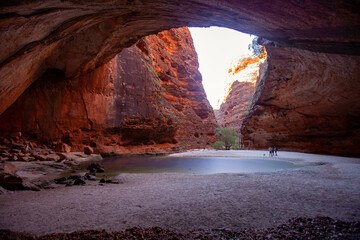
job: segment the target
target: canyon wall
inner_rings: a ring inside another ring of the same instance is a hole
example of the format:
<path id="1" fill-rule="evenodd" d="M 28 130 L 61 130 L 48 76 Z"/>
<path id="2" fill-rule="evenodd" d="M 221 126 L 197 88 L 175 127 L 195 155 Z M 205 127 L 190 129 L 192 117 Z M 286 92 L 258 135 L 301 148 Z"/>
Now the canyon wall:
<path id="1" fill-rule="evenodd" d="M 268 41 L 264 41 L 268 54 L 268 58 L 261 70 L 252 104 L 250 113 L 245 117 L 241 130 L 245 147 L 252 149 L 263 149 L 275 145 L 281 150 L 290 150 L 360 156 L 360 150 L 358 146 L 360 139 L 360 69 L 360 57 L 336 54 L 318 53 L 291 48 L 282 48 Z"/>
<path id="2" fill-rule="evenodd" d="M 354 55 L 359 55 L 360 25 L 357 1 L 349 0 L 312 0 L 299 3 L 295 1 L 282 0 L 264 1 L 244 1 L 224 0 L 220 2 L 215 0 L 149 1 L 98 0 L 94 1 L 73 0 L 69 1 L 56 0 L 48 1 L 33 0 L 31 1 L 1 1 L 0 9 L 0 114 L 6 110 L 25 90 L 49 68 L 58 69 L 64 72 L 66 77 L 75 77 L 99 67 L 109 61 L 124 48 L 129 47 L 145 36 L 172 28 L 187 26 L 221 26 L 256 35 L 277 42 L 278 45 L 310 50 L 312 51 Z"/>
<path id="3" fill-rule="evenodd" d="M 228 93 L 222 104 L 220 106 L 219 110 L 215 111 L 217 121 L 220 126 L 234 131 L 240 134 L 240 129 L 244 118 L 250 109 L 251 101 L 255 92 L 255 86 L 256 82 L 259 72 L 260 64 L 264 62 L 266 58 L 266 54 L 264 51 L 264 54 L 260 56 L 246 56 L 242 57 L 234 62 L 228 72 L 229 72 L 228 81 L 232 86 L 228 89 Z"/>
<path id="4" fill-rule="evenodd" d="M 19 131 L 46 142 L 57 140 L 64 142 L 72 146 L 73 150 L 80 149 L 84 145 L 90 145 L 101 152 L 142 152 L 171 151 L 183 149 L 202 148 L 212 144 L 216 121 L 211 107 L 206 98 L 202 85 L 202 79 L 198 69 L 198 61 L 189 30 L 185 27 L 162 32 L 140 39 L 137 44 L 120 52 L 109 62 L 91 72 L 75 78 L 67 78 L 64 72 L 56 69 L 48 69 L 44 75 L 24 92 L 18 100 L 0 116 L 0 128 L 3 134 Z"/>
<path id="5" fill-rule="evenodd" d="M 360 39 L 359 2 L 351 0 L 311 0 L 302 2 L 283 0 L 263 1 L 203 0 L 164 1 L 160 0 L 146 1 L 128 1 L 118 0 L 86 1 L 79 0 L 65 1 L 58 0 L 48 1 L 32 0 L 34 1 L 3 1 L 0 6 L 0 114 L 7 110 L 29 86 L 46 72 L 47 75 L 54 75 L 71 80 L 63 88 L 76 89 L 73 84 L 81 81 L 83 75 L 101 67 L 105 73 L 108 69 L 102 66 L 113 58 L 123 49 L 132 45 L 144 36 L 175 27 L 190 26 L 217 26 L 230 28 L 262 37 L 269 40 L 267 46 L 271 52 L 271 57 L 268 61 L 253 102 L 253 109 L 245 120 L 242 131 L 247 146 L 251 148 L 267 148 L 269 144 L 281 144 L 284 148 L 308 151 L 326 151 L 330 153 L 358 154 L 354 144 L 358 138 L 359 100 L 358 71 L 360 51 Z M 96 120 L 80 119 L 86 126 L 82 129 L 92 129 L 96 124 Z M 83 84 L 84 89 L 92 86 L 91 80 Z M 12 118 L 14 122 L 20 121 L 19 116 Z M 110 86 L 105 95 L 114 91 Z M 133 85 L 127 92 L 131 95 Z M 164 94 L 164 99 L 171 99 Z"/>

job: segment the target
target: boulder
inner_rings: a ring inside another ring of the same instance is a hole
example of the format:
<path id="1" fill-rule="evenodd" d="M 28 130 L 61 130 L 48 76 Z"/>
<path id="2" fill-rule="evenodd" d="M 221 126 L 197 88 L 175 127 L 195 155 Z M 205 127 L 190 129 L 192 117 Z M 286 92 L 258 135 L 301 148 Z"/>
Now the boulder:
<path id="1" fill-rule="evenodd" d="M 12 174 L 6 173 L 0 173 L 0 186 L 8 190 L 23 190 L 24 188 L 22 184 L 23 184 L 23 179 L 20 177 Z"/>
<path id="2" fill-rule="evenodd" d="M 94 153 L 94 152 L 93 148 L 89 146 L 85 146 L 84 149 L 84 153 L 88 155 L 90 155 Z"/>
<path id="3" fill-rule="evenodd" d="M 33 161 L 36 159 L 34 157 L 26 156 L 21 156 L 21 158 L 20 156 L 18 160 L 21 161 L 28 162 Z"/>
<path id="4" fill-rule="evenodd" d="M 40 188 L 36 185 L 28 181 L 23 181 L 22 185 L 23 189 L 24 190 L 39 191 L 40 191 Z"/>
<path id="5" fill-rule="evenodd" d="M 0 173 L 7 173 L 13 175 L 18 171 L 18 168 L 12 164 L 10 163 L 3 163 L 1 164 L 0 165 Z"/>
<path id="6" fill-rule="evenodd" d="M 13 148 L 8 152 L 13 153 L 17 154 L 22 153 L 21 149 L 15 149 L 15 145 L 13 146 L 14 148 Z"/>
<path id="7" fill-rule="evenodd" d="M 90 173 L 86 173 L 85 176 L 86 179 L 90 181 L 96 181 L 97 180 L 95 176 L 94 175 Z"/>
<path id="8" fill-rule="evenodd" d="M 105 180 L 105 183 L 116 184 L 120 184 L 120 181 L 117 179 L 112 178 L 110 179 Z"/>
<path id="9" fill-rule="evenodd" d="M 6 150 L 3 150 L 0 155 L 2 157 L 8 157 L 6 158 L 10 157 L 10 153 Z"/>
<path id="10" fill-rule="evenodd" d="M 105 172 L 104 168 L 103 167 L 103 166 L 98 163 L 91 163 L 87 168 L 87 170 L 90 170 L 90 172 L 94 172 L 99 173 Z"/>
<path id="11" fill-rule="evenodd" d="M 47 156 L 40 154 L 34 154 L 32 155 L 36 160 L 45 161 L 47 160 Z"/>
<path id="12" fill-rule="evenodd" d="M 18 159 L 17 155 L 15 154 L 11 154 L 9 157 L 9 161 L 17 161 Z"/>
<path id="13" fill-rule="evenodd" d="M 57 154 L 53 153 L 52 153 L 46 156 L 46 158 L 47 161 L 56 161 L 60 160 L 60 158 Z"/>
<path id="14" fill-rule="evenodd" d="M 86 183 L 83 179 L 79 178 L 80 179 L 76 179 L 73 184 L 74 185 L 85 185 Z"/>
<path id="15" fill-rule="evenodd" d="M 65 181 L 68 180 L 64 177 L 59 177 L 61 178 L 54 179 L 54 182 L 57 184 L 65 184 Z"/>
<path id="16" fill-rule="evenodd" d="M 79 179 L 83 179 L 85 175 L 86 174 L 74 174 L 76 175 L 71 175 L 66 179 L 70 180 L 70 179 L 74 180 Z"/>
<path id="17" fill-rule="evenodd" d="M 32 150 L 33 149 L 37 146 L 36 143 L 30 142 L 29 141 L 29 146 Z"/>
<path id="18" fill-rule="evenodd" d="M 65 153 L 58 152 L 56 153 L 60 158 L 60 160 L 69 159 L 71 158 Z"/>
<path id="19" fill-rule="evenodd" d="M 7 190 L 3 189 L 5 188 L 0 187 L 0 195 L 1 195 L 7 192 Z"/>
<path id="20" fill-rule="evenodd" d="M 58 152 L 65 152 L 67 153 L 71 151 L 71 147 L 67 144 L 62 142 L 59 143 L 58 142 L 55 148 L 55 151 Z"/>

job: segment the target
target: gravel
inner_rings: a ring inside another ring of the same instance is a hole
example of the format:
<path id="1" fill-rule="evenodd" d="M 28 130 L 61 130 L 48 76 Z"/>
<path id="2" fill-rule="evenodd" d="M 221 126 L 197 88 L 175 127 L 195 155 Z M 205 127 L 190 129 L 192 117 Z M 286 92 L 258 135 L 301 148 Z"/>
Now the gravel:
<path id="1" fill-rule="evenodd" d="M 93 230 L 78 234 L 86 234 L 115 236 L 113 232 L 120 234 L 138 234 L 157 234 L 161 237 L 173 234 L 179 239 L 192 239 L 197 237 L 193 234 L 199 234 L 200 239 L 241 238 L 242 234 L 249 235 L 251 239 L 281 239 L 284 234 L 294 239 L 317 239 L 313 236 L 324 236 L 324 239 L 353 239 L 359 233 L 360 209 L 360 159 L 308 154 L 279 152 L 279 159 L 286 159 L 305 166 L 305 167 L 275 172 L 247 174 L 219 174 L 205 175 L 160 173 L 150 174 L 122 174 L 115 178 L 123 184 L 109 184 L 102 186 L 82 186 L 64 187 L 36 192 L 27 191 L 17 192 L 10 192 L 0 195 L 0 228 L 16 232 L 26 232 L 40 236 L 56 233 L 70 233 L 76 231 Z M 263 155 L 266 151 L 230 151 L 229 155 L 236 154 L 240 157 Z M 3 230 L 2 234 L 13 234 Z M 195 155 L 201 151 L 193 151 Z"/>

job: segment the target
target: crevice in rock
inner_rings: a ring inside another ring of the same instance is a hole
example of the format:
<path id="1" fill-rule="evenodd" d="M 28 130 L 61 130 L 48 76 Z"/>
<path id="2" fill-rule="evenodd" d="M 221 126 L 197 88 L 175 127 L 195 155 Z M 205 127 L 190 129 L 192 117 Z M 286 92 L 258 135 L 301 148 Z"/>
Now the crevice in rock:
<path id="1" fill-rule="evenodd" d="M 86 117 L 89 123 L 89 128 L 90 126 L 89 130 L 92 130 L 93 124 L 93 123 L 89 117 L 87 108 L 86 103 L 83 96 L 83 93 L 80 93 L 81 98 L 83 105 L 86 115 Z"/>

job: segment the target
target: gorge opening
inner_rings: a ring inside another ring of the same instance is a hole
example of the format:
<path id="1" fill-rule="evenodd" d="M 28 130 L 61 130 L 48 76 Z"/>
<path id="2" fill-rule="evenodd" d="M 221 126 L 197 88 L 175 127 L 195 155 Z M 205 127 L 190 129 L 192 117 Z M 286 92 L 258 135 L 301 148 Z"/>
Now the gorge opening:
<path id="1" fill-rule="evenodd" d="M 240 131 L 243 120 L 250 110 L 255 92 L 255 87 L 259 72 L 260 67 L 266 60 L 266 52 L 265 47 L 259 45 L 257 42 L 258 37 L 236 31 L 231 29 L 214 27 L 208 28 L 189 28 L 193 39 L 195 48 L 197 52 L 199 61 L 199 69 L 203 78 L 202 82 L 208 99 L 214 110 L 216 119 L 220 127 L 229 129 L 241 135 Z"/>
<path id="2" fill-rule="evenodd" d="M 225 99 L 229 89 L 234 79 L 229 79 L 229 70 L 234 62 L 240 59 L 240 58 L 249 57 L 253 55 L 249 46 L 254 38 L 253 36 L 230 29 L 217 27 L 201 28 L 190 28 L 189 29 L 191 33 L 195 48 L 198 56 L 199 66 L 199 71 L 201 72 L 203 80 L 202 81 L 208 99 L 213 109 L 218 110 L 221 104 Z"/>

